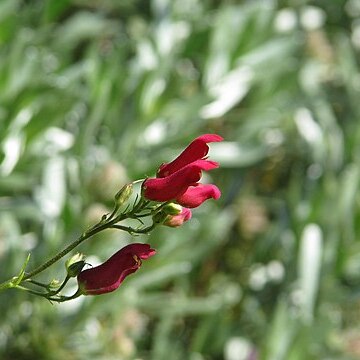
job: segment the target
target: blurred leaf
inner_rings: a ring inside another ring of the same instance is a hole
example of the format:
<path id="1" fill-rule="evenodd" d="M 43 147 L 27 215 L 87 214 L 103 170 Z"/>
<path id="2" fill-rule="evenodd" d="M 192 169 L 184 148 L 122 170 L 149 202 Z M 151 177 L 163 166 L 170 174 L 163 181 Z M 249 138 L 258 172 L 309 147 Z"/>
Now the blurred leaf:
<path id="1" fill-rule="evenodd" d="M 312 323 L 314 316 L 314 308 L 316 301 L 320 279 L 320 275 L 321 265 L 323 236 L 320 227 L 316 224 L 309 224 L 304 228 L 300 244 L 299 255 L 299 278 L 300 300 L 303 319 L 307 323 Z"/>
<path id="2" fill-rule="evenodd" d="M 298 324 L 296 320 L 289 310 L 288 306 L 284 300 L 280 300 L 275 310 L 274 314 L 274 318 L 270 327 L 270 328 L 267 332 L 268 336 L 266 340 L 266 346 L 263 352 L 260 353 L 260 359 L 274 359 L 278 360 L 287 359 L 288 352 L 291 347 L 293 341 L 297 334 L 298 330 Z"/>

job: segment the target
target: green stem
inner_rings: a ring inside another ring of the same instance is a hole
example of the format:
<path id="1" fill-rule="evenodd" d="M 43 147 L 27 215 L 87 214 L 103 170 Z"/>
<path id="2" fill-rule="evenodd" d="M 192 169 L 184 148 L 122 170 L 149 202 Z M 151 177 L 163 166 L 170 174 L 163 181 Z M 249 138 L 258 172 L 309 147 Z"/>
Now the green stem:
<path id="1" fill-rule="evenodd" d="M 146 207 L 150 202 L 151 201 L 145 200 L 145 199 L 141 197 L 137 204 L 135 204 L 135 205 L 131 212 L 127 213 L 130 215 L 130 214 L 134 216 L 138 211 L 140 211 Z"/>
<path id="2" fill-rule="evenodd" d="M 71 278 L 67 275 L 60 287 L 56 290 L 52 291 L 50 291 L 51 296 L 58 294 L 66 285 L 67 283 L 70 279 Z"/>
<path id="3" fill-rule="evenodd" d="M 114 228 L 126 231 L 126 232 L 140 234 L 145 234 L 153 230 L 156 225 L 154 222 L 152 225 L 146 228 L 140 229 L 134 229 L 130 227 L 119 225 L 115 225 L 117 224 L 112 225 L 111 228 Z"/>
<path id="4" fill-rule="evenodd" d="M 78 288 L 78 290 L 73 295 L 69 296 L 61 296 L 58 298 L 47 297 L 48 300 L 51 301 L 58 302 L 60 302 L 58 303 L 67 301 L 72 300 L 82 295 Z"/>
<path id="5" fill-rule="evenodd" d="M 50 289 L 50 285 L 48 284 L 44 284 L 40 282 L 30 279 L 24 280 L 27 282 L 38 286 L 44 288 L 49 292 L 45 293 L 37 293 L 36 291 L 36 295 L 47 297 L 49 296 L 53 296 L 57 294 L 65 287 L 67 283 L 70 279 L 71 278 L 67 275 L 66 277 L 58 289 L 51 291 Z M 18 286 L 18 288 L 31 292 L 33 290 Z"/>
<path id="6" fill-rule="evenodd" d="M 45 293 L 41 293 L 31 289 L 18 285 L 14 287 L 17 289 L 18 289 L 31 293 L 31 294 L 43 297 L 47 297 L 47 294 Z"/>
<path id="7" fill-rule="evenodd" d="M 136 218 L 147 217 L 152 215 L 152 212 L 148 212 L 148 213 L 141 214 L 137 214 L 136 217 Z"/>
<path id="8" fill-rule="evenodd" d="M 0 284 L 0 291 L 8 288 L 15 287 L 22 288 L 15 285 L 27 281 L 42 287 L 47 287 L 43 284 L 32 280 L 34 276 L 40 273 L 62 258 L 83 242 L 94 235 L 108 228 L 115 228 L 126 231 L 130 233 L 141 234 L 149 233 L 156 225 L 155 223 L 146 228 L 140 229 L 134 229 L 130 227 L 115 224 L 127 218 L 135 218 L 145 216 L 145 214 L 136 214 L 146 210 L 147 205 L 151 202 L 141 197 L 140 199 L 130 212 L 121 214 L 113 218 L 118 210 L 118 207 L 115 203 L 115 208 L 108 218 L 104 217 L 100 222 L 89 229 L 85 232 L 76 240 L 68 245 L 67 247 L 47 261 L 22 277 L 20 281 L 16 284 L 13 283 L 13 279 L 8 280 Z M 49 296 L 53 296 L 60 292 L 69 280 L 66 278 L 62 285 L 53 293 L 44 294 L 38 293 L 30 289 L 26 290 L 37 295 L 46 297 L 50 300 L 61 302 L 69 300 L 75 296 L 76 294 L 69 298 L 63 297 L 66 300 L 61 300 L 54 298 L 50 299 Z"/>
<path id="9" fill-rule="evenodd" d="M 0 284 L 0 291 L 10 288 L 14 287 L 13 283 L 13 279 L 9 279 L 11 280 L 8 280 Z"/>
<path id="10" fill-rule="evenodd" d="M 82 294 L 78 289 L 73 295 L 69 296 L 51 297 L 57 294 L 41 293 L 28 288 L 18 285 L 15 288 L 25 291 L 34 295 L 42 297 L 47 299 L 50 301 L 59 302 L 63 302 L 68 301 L 74 299 L 78 297 Z"/>
<path id="11" fill-rule="evenodd" d="M 113 210 L 109 217 L 107 219 L 108 221 L 112 219 L 115 215 L 116 213 L 119 209 L 119 205 L 115 203 L 114 209 Z"/>
<path id="12" fill-rule="evenodd" d="M 28 279 L 25 281 L 30 283 L 46 289 L 48 290 L 49 288 L 49 284 L 44 284 L 40 282 L 30 279 Z"/>
<path id="13" fill-rule="evenodd" d="M 113 220 L 113 221 L 106 223 L 100 225 L 92 228 L 81 235 L 78 239 L 67 246 L 64 250 L 60 252 L 43 264 L 38 267 L 34 270 L 24 276 L 22 280 L 26 280 L 31 278 L 49 267 L 63 257 L 80 244 L 84 241 L 97 233 L 110 227 L 114 223 L 118 221 L 117 219 Z"/>
<path id="14" fill-rule="evenodd" d="M 152 211 L 152 214 L 159 212 L 159 211 L 170 203 L 172 202 L 170 201 L 166 201 L 168 202 L 165 202 L 161 204 L 160 205 L 155 207 Z"/>

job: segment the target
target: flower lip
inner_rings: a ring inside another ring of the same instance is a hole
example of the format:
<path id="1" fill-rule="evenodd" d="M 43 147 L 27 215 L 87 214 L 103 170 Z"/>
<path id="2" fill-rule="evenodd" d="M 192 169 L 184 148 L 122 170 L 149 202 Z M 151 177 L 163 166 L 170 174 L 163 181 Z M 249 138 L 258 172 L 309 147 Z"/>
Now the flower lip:
<path id="1" fill-rule="evenodd" d="M 205 201 L 211 198 L 216 200 L 220 198 L 221 192 L 217 186 L 212 184 L 202 184 L 198 183 L 193 186 L 190 186 L 186 191 L 186 192 L 181 195 L 177 198 L 177 202 L 181 205 L 188 208 L 194 208 L 199 206 Z"/>
<path id="2" fill-rule="evenodd" d="M 98 266 L 82 271 L 77 278 L 80 291 L 85 295 L 97 295 L 110 292 L 116 290 L 128 275 L 137 271 L 140 267 L 142 262 L 141 260 L 147 259 L 155 254 L 157 252 L 147 244 L 134 243 L 124 247 L 102 264 Z"/>
<path id="3" fill-rule="evenodd" d="M 198 137 L 191 142 L 183 151 L 180 155 L 171 162 L 162 164 L 159 168 L 157 174 L 157 178 L 162 178 L 170 175 L 176 172 L 185 166 L 197 160 L 203 160 L 208 153 L 209 147 L 206 143 L 215 142 L 219 142 L 223 140 L 223 138 L 216 134 L 205 134 Z"/>

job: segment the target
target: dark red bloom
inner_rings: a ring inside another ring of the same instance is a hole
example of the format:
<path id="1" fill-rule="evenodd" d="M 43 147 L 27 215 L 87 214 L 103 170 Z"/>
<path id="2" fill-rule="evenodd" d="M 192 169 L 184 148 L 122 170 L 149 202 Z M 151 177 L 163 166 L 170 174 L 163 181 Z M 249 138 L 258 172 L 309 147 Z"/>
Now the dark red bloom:
<path id="1" fill-rule="evenodd" d="M 182 205 L 188 202 L 189 206 L 184 207 L 197 207 L 207 199 L 211 198 L 218 199 L 221 193 L 216 186 L 198 187 L 198 181 L 201 179 L 202 171 L 207 171 L 219 167 L 218 163 L 206 159 L 209 149 L 208 143 L 223 141 L 222 137 L 216 134 L 205 134 L 194 139 L 176 159 L 169 163 L 162 164 L 158 169 L 156 178 L 149 178 L 144 181 L 142 188 L 144 197 L 150 200 L 161 202 L 170 201 L 175 201 Z M 182 198 L 182 204 L 178 200 Z M 193 189 L 190 187 L 197 187 Z"/>
<path id="2" fill-rule="evenodd" d="M 117 252 L 101 265 L 82 271 L 77 277 L 79 288 L 82 294 L 87 295 L 97 295 L 111 292 L 117 289 L 126 277 L 139 269 L 143 259 L 147 259 L 155 254 L 156 251 L 147 244 L 138 243 L 134 243 L 126 246 Z"/>
<path id="3" fill-rule="evenodd" d="M 185 222 L 192 218 L 192 213 L 190 209 L 183 207 L 181 213 L 176 215 L 168 215 L 168 216 L 164 222 L 163 225 L 165 225 L 171 227 L 176 227 L 180 226 Z"/>
<path id="4" fill-rule="evenodd" d="M 198 137 L 192 141 L 176 159 L 169 163 L 165 163 L 160 166 L 157 173 L 157 177 L 165 177 L 171 175 L 185 166 L 197 160 L 204 159 L 208 153 L 209 147 L 206 143 L 215 142 L 219 142 L 223 140 L 223 138 L 216 134 L 205 134 Z"/>
<path id="5" fill-rule="evenodd" d="M 166 177 L 160 178 L 149 178 L 145 180 L 142 187 L 144 195 L 147 199 L 161 202 L 175 199 L 186 191 L 190 185 L 196 184 L 201 179 L 201 170 L 210 170 L 218 167 L 218 163 L 207 160 L 197 160 L 185 166 L 176 172 Z"/>
<path id="6" fill-rule="evenodd" d="M 194 186 L 189 186 L 186 192 L 181 195 L 177 198 L 177 202 L 184 207 L 193 208 L 200 206 L 205 200 L 212 198 L 216 200 L 221 196 L 221 193 L 217 186 L 212 184 L 199 184 L 199 183 Z"/>

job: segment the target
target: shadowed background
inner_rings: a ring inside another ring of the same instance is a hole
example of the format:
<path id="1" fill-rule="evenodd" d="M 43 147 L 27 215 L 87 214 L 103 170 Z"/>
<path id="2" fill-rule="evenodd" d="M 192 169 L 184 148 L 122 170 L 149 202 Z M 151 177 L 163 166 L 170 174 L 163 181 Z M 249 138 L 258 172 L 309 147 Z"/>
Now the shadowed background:
<path id="1" fill-rule="evenodd" d="M 170 0 L 136 1 L 0 0 L 0 281 L 16 275 L 28 253 L 32 254 L 28 269 L 35 267 L 78 236 L 111 208 L 113 195 L 128 181 L 153 175 L 160 163 L 172 160 L 192 139 L 204 133 L 219 133 L 226 141 L 211 145 L 211 158 L 220 162 L 221 168 L 205 175 L 207 180 L 217 184 L 224 193 L 219 201 L 209 201 L 194 211 L 193 219 L 178 229 L 158 228 L 150 237 L 140 236 L 134 240 L 149 243 L 159 251 L 115 292 L 97 297 L 85 297 L 59 306 L 12 289 L 0 294 L 0 358 L 6 360 L 150 359 L 155 360 L 360 359 L 360 287 L 359 199 L 360 101 L 360 78 L 358 62 L 360 43 L 360 0 L 315 1 L 287 0 L 250 1 Z M 91 264 L 98 264 L 133 239 L 118 231 L 105 231 L 80 246 Z M 62 262 L 38 278 L 46 282 L 64 275 Z"/>

